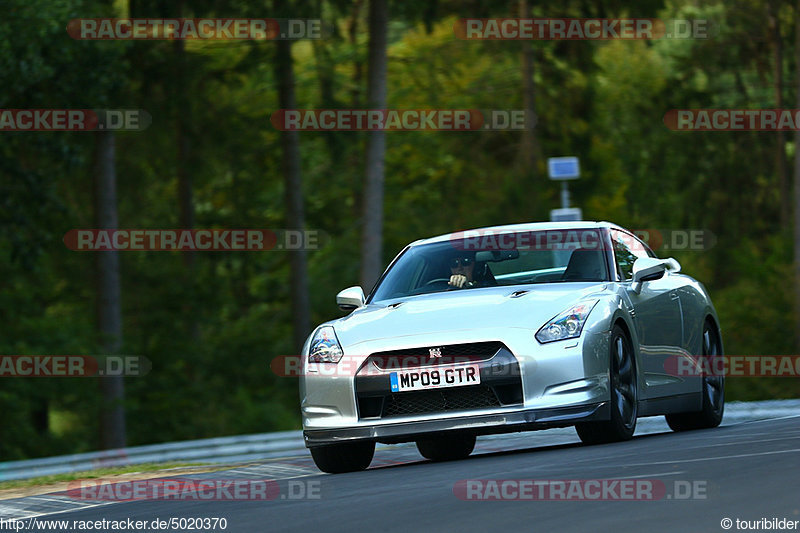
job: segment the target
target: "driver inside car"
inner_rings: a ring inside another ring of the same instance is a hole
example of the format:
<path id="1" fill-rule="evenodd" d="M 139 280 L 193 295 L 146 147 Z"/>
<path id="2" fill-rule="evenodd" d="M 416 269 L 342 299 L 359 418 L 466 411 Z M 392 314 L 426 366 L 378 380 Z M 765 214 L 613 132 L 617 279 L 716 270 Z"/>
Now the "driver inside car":
<path id="1" fill-rule="evenodd" d="M 488 268 L 487 264 L 483 262 L 476 264 L 474 255 L 460 255 L 451 259 L 449 263 L 451 274 L 448 285 L 455 288 L 468 288 L 492 285 L 496 285 L 494 278 Z"/>

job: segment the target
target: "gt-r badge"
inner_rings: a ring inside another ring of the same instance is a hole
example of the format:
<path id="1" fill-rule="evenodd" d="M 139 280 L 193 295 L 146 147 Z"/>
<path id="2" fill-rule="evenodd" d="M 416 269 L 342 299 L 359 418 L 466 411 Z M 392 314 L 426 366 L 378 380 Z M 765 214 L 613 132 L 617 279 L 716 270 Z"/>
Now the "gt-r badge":
<path id="1" fill-rule="evenodd" d="M 442 348 L 440 347 L 436 347 L 438 348 L 429 348 L 429 354 L 431 358 L 438 358 L 442 356 L 441 353 Z"/>

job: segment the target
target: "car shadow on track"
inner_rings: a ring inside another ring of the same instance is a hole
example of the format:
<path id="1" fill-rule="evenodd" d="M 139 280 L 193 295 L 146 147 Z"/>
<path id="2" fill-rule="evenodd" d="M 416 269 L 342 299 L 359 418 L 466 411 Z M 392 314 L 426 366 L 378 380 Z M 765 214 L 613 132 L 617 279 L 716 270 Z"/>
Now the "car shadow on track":
<path id="1" fill-rule="evenodd" d="M 445 461 L 441 463 L 460 463 L 464 461 L 478 461 L 487 459 L 535 453 L 542 453 L 583 448 L 596 450 L 622 446 L 637 442 L 642 442 L 666 436 L 674 437 L 678 435 L 689 435 L 701 433 L 699 430 L 679 434 L 669 431 L 636 435 L 628 441 L 612 443 L 588 445 L 578 442 L 556 444 L 536 445 L 506 449 L 479 449 L 467 458 L 456 461 Z M 398 468 L 424 464 L 435 463 L 419 456 L 417 460 L 412 459 L 401 461 L 394 460 L 389 457 L 379 457 L 379 455 L 390 455 L 392 450 L 382 450 L 377 452 L 373 464 L 369 470 L 380 470 Z M 406 447 L 405 452 L 411 451 Z"/>

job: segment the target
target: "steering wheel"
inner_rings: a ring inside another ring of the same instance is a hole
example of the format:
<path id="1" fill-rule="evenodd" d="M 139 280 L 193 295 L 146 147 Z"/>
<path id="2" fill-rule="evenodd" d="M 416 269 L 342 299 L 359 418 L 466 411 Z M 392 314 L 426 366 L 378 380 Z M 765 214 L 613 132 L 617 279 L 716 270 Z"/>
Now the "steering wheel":
<path id="1" fill-rule="evenodd" d="M 436 278 L 427 282 L 424 286 L 428 286 L 432 285 L 436 283 L 440 283 L 442 282 L 449 283 L 450 279 L 451 278 Z"/>

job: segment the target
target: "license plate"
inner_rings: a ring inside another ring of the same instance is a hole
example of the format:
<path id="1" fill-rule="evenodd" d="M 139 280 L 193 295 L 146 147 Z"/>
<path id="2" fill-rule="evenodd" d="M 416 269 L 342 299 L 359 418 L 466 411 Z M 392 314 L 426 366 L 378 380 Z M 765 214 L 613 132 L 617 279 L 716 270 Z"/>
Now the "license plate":
<path id="1" fill-rule="evenodd" d="M 391 392 L 396 392 L 451 387 L 480 384 L 480 370 L 478 365 L 467 365 L 456 367 L 421 369 L 394 372 L 390 373 Z"/>

